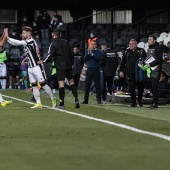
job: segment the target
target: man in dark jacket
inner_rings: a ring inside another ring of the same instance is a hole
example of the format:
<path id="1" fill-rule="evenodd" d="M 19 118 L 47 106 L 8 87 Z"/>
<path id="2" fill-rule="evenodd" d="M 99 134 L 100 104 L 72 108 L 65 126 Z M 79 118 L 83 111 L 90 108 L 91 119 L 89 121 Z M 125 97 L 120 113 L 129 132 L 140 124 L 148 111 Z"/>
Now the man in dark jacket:
<path id="1" fill-rule="evenodd" d="M 73 74 L 72 66 L 73 64 L 73 58 L 72 51 L 69 45 L 67 40 L 61 38 L 61 32 L 58 30 L 54 29 L 52 33 L 52 37 L 53 41 L 50 45 L 48 52 L 48 54 L 45 60 L 38 63 L 40 64 L 43 62 L 47 62 L 52 60 L 53 57 L 55 62 L 57 74 L 56 74 L 58 82 L 59 87 L 59 91 L 60 103 L 58 106 L 58 109 L 63 109 L 65 108 L 64 103 L 64 99 L 65 95 L 64 86 L 65 85 L 64 81 L 66 77 L 68 79 L 71 90 L 75 98 L 75 108 L 80 108 L 78 97 L 77 89 L 75 83 L 74 85 Z"/>
<path id="2" fill-rule="evenodd" d="M 153 61 L 148 63 L 147 64 L 149 68 L 150 66 L 151 70 L 151 91 L 153 95 L 153 104 L 148 108 L 153 109 L 158 108 L 158 87 L 159 79 L 162 67 L 162 63 L 163 61 L 161 48 L 159 46 L 158 42 L 156 42 L 156 37 L 153 35 L 149 35 L 148 40 L 148 46 L 149 48 L 147 50 L 147 58 L 153 58 Z"/>
<path id="3" fill-rule="evenodd" d="M 74 82 L 77 88 L 78 86 L 78 84 L 80 80 L 80 75 L 84 64 L 84 60 L 82 54 L 79 53 L 79 49 L 78 46 L 74 46 L 73 49 L 74 62 L 73 67 L 73 72 Z"/>
<path id="4" fill-rule="evenodd" d="M 86 76 L 85 83 L 85 89 L 84 102 L 83 100 L 82 104 L 88 104 L 90 88 L 91 88 L 92 80 L 94 81 L 95 89 L 96 87 L 96 92 L 97 104 L 101 104 L 101 95 L 100 78 L 100 66 L 101 54 L 101 50 L 97 48 L 97 42 L 96 40 L 92 40 L 90 47 L 85 51 L 84 60 L 87 66 Z"/>
<path id="5" fill-rule="evenodd" d="M 124 73 L 125 71 L 128 79 L 130 96 L 131 96 L 131 103 L 130 107 L 135 107 L 137 106 L 142 107 L 143 105 L 141 101 L 143 96 L 144 86 L 144 82 L 147 77 L 146 74 L 146 72 L 144 71 L 139 67 L 138 66 L 139 59 L 144 60 L 146 56 L 146 53 L 144 49 L 142 48 L 137 47 L 137 42 L 135 39 L 131 39 L 129 42 L 129 46 L 125 51 L 123 55 L 123 57 L 120 63 L 119 75 L 120 77 L 124 77 Z M 138 91 L 138 96 L 136 101 L 136 99 L 136 87 Z M 141 75 L 139 77 L 136 75 L 139 75 L 139 71 Z M 138 69 L 135 68 L 137 67 Z M 124 69 L 125 68 L 127 69 Z"/>
<path id="6" fill-rule="evenodd" d="M 113 91 L 112 85 L 113 87 L 113 81 L 115 74 L 116 76 L 116 72 L 118 65 L 118 56 L 115 51 L 114 51 L 109 48 L 108 47 L 106 43 L 104 43 L 101 45 L 102 55 L 100 63 L 100 67 L 101 66 L 103 71 L 104 85 L 102 94 L 103 102 L 107 101 L 106 100 L 106 93 L 107 95 L 106 87 L 106 83 L 107 85 L 108 91 L 111 96 Z"/>

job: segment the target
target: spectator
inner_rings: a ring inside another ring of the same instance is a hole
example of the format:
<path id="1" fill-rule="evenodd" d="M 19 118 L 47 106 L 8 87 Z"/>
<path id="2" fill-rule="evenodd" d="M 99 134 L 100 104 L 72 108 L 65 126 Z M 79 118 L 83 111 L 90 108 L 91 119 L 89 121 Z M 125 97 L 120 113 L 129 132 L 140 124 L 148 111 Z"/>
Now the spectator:
<path id="1" fill-rule="evenodd" d="M 158 85 L 158 98 L 166 98 L 170 97 L 169 95 L 170 93 L 170 83 L 168 83 L 168 78 L 169 78 L 165 72 L 163 71 L 162 70 L 160 77 Z"/>
<path id="2" fill-rule="evenodd" d="M 90 36 L 87 41 L 88 48 L 90 48 L 91 44 L 92 41 L 95 40 L 97 44 L 98 47 L 98 38 L 94 35 L 95 34 L 91 32 L 90 35 Z"/>
<path id="3" fill-rule="evenodd" d="M 78 88 L 78 84 L 80 80 L 80 76 L 82 68 L 83 68 L 84 60 L 82 54 L 79 53 L 79 48 L 76 46 L 74 46 L 73 49 L 74 64 L 73 65 L 73 74 L 74 82 L 77 88 Z"/>
<path id="4" fill-rule="evenodd" d="M 38 15 L 36 19 L 37 26 L 38 25 L 41 29 L 42 24 L 43 12 L 43 10 L 40 10 Z"/>
<path id="5" fill-rule="evenodd" d="M 20 68 L 15 64 L 9 61 L 8 63 L 7 61 L 7 67 L 10 75 L 9 78 L 9 89 L 12 89 L 13 81 L 15 78 L 17 82 L 17 86 L 19 90 L 20 88 Z"/>
<path id="6" fill-rule="evenodd" d="M 170 61 L 170 41 L 168 41 L 167 44 L 167 60 Z"/>
<path id="7" fill-rule="evenodd" d="M 15 39 L 20 40 L 22 39 L 20 35 L 17 31 L 18 30 L 13 30 L 11 34 L 10 33 L 10 37 Z"/>
<path id="8" fill-rule="evenodd" d="M 168 48 L 165 44 L 164 46 L 164 42 L 163 37 L 159 37 L 158 36 L 157 41 L 159 44 L 160 49 L 161 47 L 162 56 L 165 56 L 167 53 Z"/>
<path id="9" fill-rule="evenodd" d="M 41 42 L 41 27 L 38 25 L 36 21 L 33 21 L 32 24 L 33 35 L 34 39 L 40 39 Z"/>
<path id="10" fill-rule="evenodd" d="M 147 77 L 146 72 L 141 69 L 138 65 L 138 64 L 141 58 L 142 62 L 145 59 L 146 55 L 146 53 L 144 49 L 139 47 L 137 47 L 137 42 L 135 39 L 131 39 L 129 42 L 129 46 L 125 51 L 123 55 L 123 57 L 120 63 L 119 74 L 119 75 L 121 78 L 125 76 L 125 72 L 126 74 L 128 79 L 130 96 L 131 98 L 131 102 L 130 107 L 137 107 L 135 106 L 143 107 L 142 100 L 144 89 L 144 82 L 146 81 Z M 138 94 L 137 101 L 136 98 L 136 89 L 137 87 Z"/>
<path id="11" fill-rule="evenodd" d="M 58 25 L 59 25 L 60 21 L 61 23 L 59 15 L 55 15 L 54 14 L 53 19 L 50 24 L 49 27 L 51 32 L 53 32 L 54 28 L 55 30 Z"/>
<path id="12" fill-rule="evenodd" d="M 62 21 L 58 23 L 60 24 L 57 25 L 57 29 L 61 31 L 61 37 L 65 39 L 66 37 L 66 24 Z"/>
<path id="13" fill-rule="evenodd" d="M 21 55 L 19 63 L 20 73 L 20 83 L 22 84 L 22 88 L 28 90 L 28 63 L 27 59 L 25 55 Z"/>
<path id="14" fill-rule="evenodd" d="M 94 39 L 91 43 L 91 44 L 87 50 L 85 51 L 84 60 L 85 64 L 86 62 L 87 67 L 85 83 L 85 89 L 84 102 L 83 100 L 82 104 L 88 104 L 90 88 L 93 80 L 95 85 L 96 91 L 97 104 L 101 104 L 101 95 L 100 78 L 100 66 L 101 54 L 101 50 L 97 48 L 97 41 L 95 40 Z"/>
<path id="15" fill-rule="evenodd" d="M 153 95 L 153 98 L 152 105 L 148 107 L 151 109 L 159 108 L 158 107 L 158 89 L 159 79 L 161 71 L 163 59 L 162 57 L 162 53 L 161 49 L 156 41 L 156 37 L 153 35 L 149 35 L 148 40 L 148 46 L 149 48 L 147 50 L 147 57 L 152 57 L 153 59 L 154 60 L 146 65 L 150 68 L 157 66 L 156 67 L 155 69 L 151 69 L 151 74 L 150 78 L 151 84 L 151 91 Z"/>
<path id="16" fill-rule="evenodd" d="M 32 26 L 31 21 L 28 20 L 28 16 L 25 14 L 24 14 L 21 21 L 18 22 L 18 30 L 17 31 L 20 36 L 22 33 L 22 28 L 25 26 L 30 26 L 31 27 Z"/>
<path id="17" fill-rule="evenodd" d="M 41 33 L 42 39 L 45 39 L 50 40 L 50 30 L 49 25 L 50 27 L 51 18 L 49 14 L 48 14 L 46 10 L 44 11 L 43 12 L 41 24 Z"/>
<path id="18" fill-rule="evenodd" d="M 52 11 L 51 24 L 53 22 L 54 16 L 60 16 L 56 10 L 54 10 Z"/>
<path id="19" fill-rule="evenodd" d="M 108 88 L 108 92 L 111 96 L 113 92 L 113 87 L 112 89 L 113 84 L 113 80 L 116 74 L 116 72 L 118 65 L 118 56 L 116 52 L 110 49 L 106 43 L 104 43 L 101 45 L 102 55 L 100 65 L 102 67 L 103 73 L 104 85 L 102 94 L 103 102 L 106 102 L 106 93 L 107 95 L 106 87 Z"/>

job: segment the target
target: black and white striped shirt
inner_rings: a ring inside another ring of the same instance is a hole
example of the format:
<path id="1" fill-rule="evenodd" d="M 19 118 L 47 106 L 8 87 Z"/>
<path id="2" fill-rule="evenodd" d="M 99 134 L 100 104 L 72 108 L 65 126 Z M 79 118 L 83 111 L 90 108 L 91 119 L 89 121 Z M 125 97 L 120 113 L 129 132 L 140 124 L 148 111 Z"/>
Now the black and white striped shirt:
<path id="1" fill-rule="evenodd" d="M 37 63 L 40 59 L 40 53 L 39 48 L 35 40 L 32 38 L 25 40 L 18 40 L 11 38 L 10 38 L 6 41 L 8 41 L 8 43 L 14 46 L 23 46 L 25 54 L 26 58 L 27 56 L 28 63 L 28 67 L 30 68 L 34 67 L 38 65 Z"/>

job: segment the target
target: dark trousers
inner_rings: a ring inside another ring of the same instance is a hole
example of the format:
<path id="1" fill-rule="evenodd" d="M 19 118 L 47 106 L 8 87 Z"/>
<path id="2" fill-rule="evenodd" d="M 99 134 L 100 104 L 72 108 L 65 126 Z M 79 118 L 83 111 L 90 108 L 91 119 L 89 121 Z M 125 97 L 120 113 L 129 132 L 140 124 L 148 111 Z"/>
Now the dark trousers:
<path id="1" fill-rule="evenodd" d="M 80 74 L 75 74 L 73 75 L 74 83 L 76 86 L 77 88 L 78 86 L 78 84 L 80 80 Z"/>
<path id="2" fill-rule="evenodd" d="M 136 91 L 135 91 L 137 88 L 138 92 L 138 97 L 137 99 L 140 101 L 142 99 L 144 90 L 144 81 L 140 81 L 136 82 L 135 75 L 136 74 L 129 74 L 129 90 L 131 98 L 131 100 L 134 104 L 136 102 Z"/>
<path id="3" fill-rule="evenodd" d="M 94 82 L 94 83 L 96 90 L 96 95 L 97 101 L 101 101 L 101 97 L 100 84 L 100 70 L 87 70 L 86 74 L 85 85 L 85 92 L 84 101 L 88 101 L 89 97 L 90 88 L 92 83 L 92 79 Z"/>
<path id="4" fill-rule="evenodd" d="M 47 80 L 47 84 L 50 86 L 52 81 L 55 81 L 53 83 L 53 87 L 54 89 L 58 89 L 58 83 L 57 78 L 55 73 L 54 75 L 50 75 Z"/>
<path id="5" fill-rule="evenodd" d="M 152 77 L 151 80 L 151 91 L 153 95 L 153 104 L 156 104 L 157 106 L 158 102 L 158 89 L 159 77 L 155 78 Z"/>
<path id="6" fill-rule="evenodd" d="M 108 91 L 110 94 L 111 95 L 112 95 L 113 89 L 112 87 L 113 83 L 113 78 L 115 77 L 111 76 L 106 76 L 102 77 L 104 78 L 104 88 L 103 86 L 102 96 L 103 100 L 106 100 L 106 96 L 107 92 L 106 90 L 106 86 L 107 84 Z"/>

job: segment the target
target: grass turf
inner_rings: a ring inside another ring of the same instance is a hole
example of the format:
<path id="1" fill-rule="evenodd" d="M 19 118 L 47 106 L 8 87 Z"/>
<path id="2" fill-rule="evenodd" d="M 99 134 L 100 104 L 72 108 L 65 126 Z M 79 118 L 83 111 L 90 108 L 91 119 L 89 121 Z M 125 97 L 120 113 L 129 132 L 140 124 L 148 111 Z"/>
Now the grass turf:
<path id="1" fill-rule="evenodd" d="M 73 115 L 68 113 L 46 108 L 38 109 L 30 109 L 31 104 L 15 100 L 11 104 L 4 108 L 0 108 L 0 169 L 5 170 L 54 170 L 58 169 L 63 170 L 107 170 L 111 169 L 122 170 L 126 169 L 129 170 L 153 170 L 167 170 L 170 166 L 170 148 L 169 141 L 159 138 L 139 133 L 90 119 L 81 117 L 81 115 L 85 115 L 100 119 L 127 125 L 151 132 L 161 133 L 170 136 L 170 126 L 169 105 L 155 110 L 151 110 L 145 107 L 141 108 L 128 108 L 126 103 L 122 105 L 114 104 L 97 105 L 96 102 L 95 95 L 90 96 L 89 105 L 81 105 L 81 109 L 74 109 L 74 99 L 72 95 L 66 93 L 65 104 L 68 111 L 78 113 L 79 116 Z M 6 90 L 2 94 L 9 96 L 18 98 L 27 101 L 31 100 L 32 94 L 21 90 Z M 41 94 L 42 103 L 47 106 L 51 106 L 51 102 L 46 94 Z M 83 99 L 83 92 L 79 90 L 79 98 L 81 102 Z M 4 97 L 5 99 L 9 99 L 8 97 Z"/>

